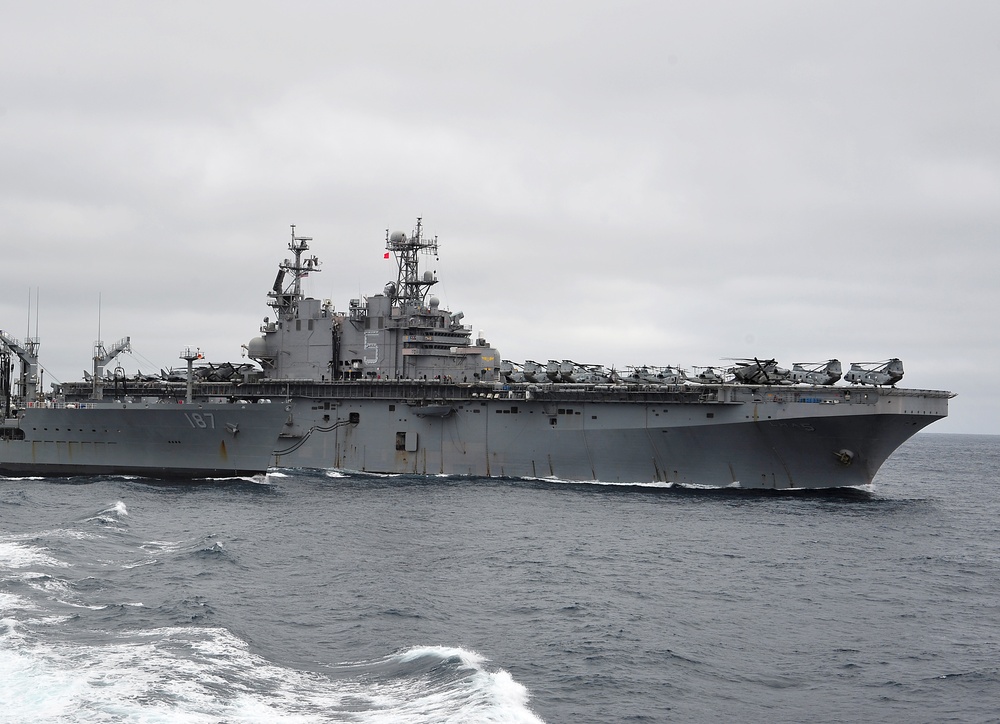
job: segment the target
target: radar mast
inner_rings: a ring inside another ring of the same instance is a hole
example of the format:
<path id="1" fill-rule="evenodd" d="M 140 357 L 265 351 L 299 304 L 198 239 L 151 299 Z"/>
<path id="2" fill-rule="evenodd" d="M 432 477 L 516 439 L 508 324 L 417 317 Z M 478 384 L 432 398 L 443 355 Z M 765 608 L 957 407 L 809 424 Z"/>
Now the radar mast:
<path id="1" fill-rule="evenodd" d="M 395 232 L 390 235 L 387 229 L 386 249 L 394 254 L 399 268 L 393 298 L 403 310 L 414 310 L 423 307 L 430 287 L 438 282 L 433 273 L 428 271 L 421 277 L 419 273 L 418 252 L 437 255 L 438 249 L 437 237 L 425 240 L 422 233 L 422 218 L 418 217 L 416 227 L 411 236 L 407 237 L 404 232 Z"/>
<path id="2" fill-rule="evenodd" d="M 279 270 L 272 291 L 267 294 L 272 299 L 268 303 L 278 315 L 289 317 L 293 315 L 298 305 L 298 301 L 302 299 L 301 280 L 313 271 L 320 271 L 320 262 L 315 255 L 303 259 L 303 253 L 309 250 L 309 243 L 313 237 L 295 236 L 295 225 L 291 225 L 291 240 L 288 245 L 288 249 L 294 254 L 294 260 L 286 259 L 279 265 Z M 288 285 L 282 287 L 287 272 L 292 274 L 292 280 Z"/>

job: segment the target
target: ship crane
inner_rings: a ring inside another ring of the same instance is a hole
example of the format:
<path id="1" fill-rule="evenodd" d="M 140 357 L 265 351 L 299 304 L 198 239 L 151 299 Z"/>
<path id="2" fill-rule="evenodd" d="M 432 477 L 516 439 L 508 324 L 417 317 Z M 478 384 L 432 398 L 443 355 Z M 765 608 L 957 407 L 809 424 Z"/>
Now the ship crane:
<path id="1" fill-rule="evenodd" d="M 4 331 L 0 330 L 0 345 L 8 349 L 21 360 L 21 371 L 19 381 L 20 396 L 26 401 L 35 401 L 40 383 L 38 365 L 38 350 L 40 345 L 39 338 L 26 338 L 23 345 Z"/>
<path id="2" fill-rule="evenodd" d="M 93 400 L 103 400 L 103 375 L 105 366 L 122 352 L 131 351 L 130 344 L 130 337 L 127 336 L 113 344 L 110 349 L 105 349 L 103 341 L 98 340 L 94 344 L 93 369 L 92 375 L 93 385 L 92 390 Z"/>

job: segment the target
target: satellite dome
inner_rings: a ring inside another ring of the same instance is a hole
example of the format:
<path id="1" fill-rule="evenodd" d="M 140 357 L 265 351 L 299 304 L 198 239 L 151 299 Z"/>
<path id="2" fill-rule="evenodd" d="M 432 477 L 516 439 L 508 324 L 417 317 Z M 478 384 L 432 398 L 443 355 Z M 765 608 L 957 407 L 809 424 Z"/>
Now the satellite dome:
<path id="1" fill-rule="evenodd" d="M 406 233 L 401 231 L 397 231 L 392 233 L 390 237 L 390 241 L 394 243 L 402 243 L 406 241 Z"/>
<path id="2" fill-rule="evenodd" d="M 440 300 L 435 296 L 431 296 L 429 300 L 429 306 L 433 309 L 439 308 Z"/>
<path id="3" fill-rule="evenodd" d="M 247 353 L 249 357 L 253 359 L 272 358 L 274 355 L 268 351 L 268 345 L 266 341 L 263 337 L 257 337 L 249 341 L 247 348 Z"/>

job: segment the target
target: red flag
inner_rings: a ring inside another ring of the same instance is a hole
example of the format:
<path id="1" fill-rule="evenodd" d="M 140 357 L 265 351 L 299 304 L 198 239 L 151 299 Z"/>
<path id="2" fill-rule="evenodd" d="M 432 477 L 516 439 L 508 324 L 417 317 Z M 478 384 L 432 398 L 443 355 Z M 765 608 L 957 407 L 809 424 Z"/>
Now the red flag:
<path id="1" fill-rule="evenodd" d="M 384 255 L 383 259 L 389 259 L 390 255 L 389 252 L 385 252 Z"/>

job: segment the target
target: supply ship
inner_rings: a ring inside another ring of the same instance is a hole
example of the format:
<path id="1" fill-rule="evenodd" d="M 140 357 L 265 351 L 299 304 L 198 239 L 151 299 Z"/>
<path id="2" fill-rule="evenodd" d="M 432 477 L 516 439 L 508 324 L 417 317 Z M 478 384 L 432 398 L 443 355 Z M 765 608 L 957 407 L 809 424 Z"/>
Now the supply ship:
<path id="1" fill-rule="evenodd" d="M 421 271 L 421 255 L 438 254 L 438 239 L 425 237 L 420 218 L 412 233 L 386 233 L 385 256 L 395 258 L 398 274 L 377 294 L 350 300 L 346 310 L 337 310 L 331 300 L 305 296 L 301 280 L 320 269 L 320 259 L 307 253 L 312 239 L 291 233 L 288 250 L 266 299 L 274 313 L 264 318 L 259 335 L 244 345 L 251 363 L 202 366 L 194 387 L 199 398 L 278 399 L 291 409 L 273 453 L 276 466 L 344 469 L 389 474 L 489 476 L 746 488 L 825 488 L 870 485 L 883 462 L 914 433 L 947 415 L 950 392 L 898 388 L 904 370 L 898 358 L 878 364 L 853 364 L 845 375 L 838 360 L 783 369 L 774 360 L 746 359 L 726 368 L 707 368 L 696 374 L 672 367 L 637 366 L 624 373 L 565 360 L 510 362 L 482 336 L 474 339 L 460 312 L 445 310 L 430 292 L 438 280 L 432 271 Z M 177 376 L 163 370 L 158 380 L 120 380 L 132 394 L 152 398 L 176 396 Z M 57 393 L 66 401 L 78 398 L 79 384 L 59 386 Z"/>
<path id="2" fill-rule="evenodd" d="M 272 452 L 289 414 L 282 406 L 221 399 L 194 401 L 190 391 L 174 390 L 181 394 L 150 397 L 117 396 L 106 400 L 102 376 L 93 375 L 89 393 L 84 392 L 85 384 L 76 390 L 77 401 L 39 396 L 38 339 L 32 337 L 22 342 L 0 330 L 0 390 L 3 414 L 0 420 L 0 477 L 44 476 L 125 475 L 158 478 L 205 478 L 250 476 L 266 472 L 272 460 Z M 15 356 L 21 360 L 20 376 L 13 375 Z M 190 363 L 196 356 L 193 351 L 185 350 Z M 100 365 L 101 355 L 95 354 L 95 369 Z M 119 343 L 120 351 L 127 347 L 127 339 Z"/>

